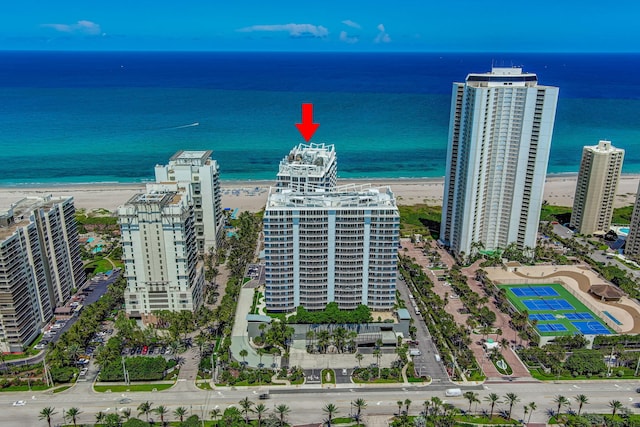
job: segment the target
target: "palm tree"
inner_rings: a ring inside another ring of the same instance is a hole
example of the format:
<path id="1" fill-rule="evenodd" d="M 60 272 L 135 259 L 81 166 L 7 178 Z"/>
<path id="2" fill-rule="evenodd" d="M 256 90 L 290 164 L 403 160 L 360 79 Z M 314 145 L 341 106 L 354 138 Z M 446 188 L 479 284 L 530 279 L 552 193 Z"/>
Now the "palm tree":
<path id="1" fill-rule="evenodd" d="M 158 416 L 159 414 L 161 421 L 161 423 L 164 427 L 165 423 L 164 418 L 169 412 L 169 409 L 165 406 L 164 405 L 159 405 L 154 411 Z"/>
<path id="2" fill-rule="evenodd" d="M 560 412 L 563 406 L 568 406 L 569 402 L 567 398 L 561 395 L 557 395 L 553 400 L 553 402 L 557 404 L 557 409 L 556 414 L 559 418 Z"/>
<path id="3" fill-rule="evenodd" d="M 173 412 L 173 415 L 178 418 L 179 418 L 181 424 L 183 422 L 184 416 L 188 413 L 188 409 L 185 407 L 179 406 L 181 407 L 177 407 Z"/>
<path id="4" fill-rule="evenodd" d="M 398 406 L 398 415 L 401 415 L 401 408 L 402 410 L 403 401 L 399 400 L 396 402 Z"/>
<path id="5" fill-rule="evenodd" d="M 285 421 L 286 417 L 291 411 L 289 407 L 285 404 L 281 404 L 275 407 L 275 411 L 278 415 L 280 420 L 280 427 L 282 427 L 285 425 Z"/>
<path id="6" fill-rule="evenodd" d="M 443 405 L 443 401 L 438 397 L 434 395 L 431 399 L 431 406 L 433 415 L 437 416 L 439 412 L 440 407 Z"/>
<path id="7" fill-rule="evenodd" d="M 330 404 L 325 405 L 322 410 L 327 414 L 327 419 L 328 427 L 331 427 L 333 418 L 339 411 L 337 407 L 332 403 L 328 403 Z"/>
<path id="8" fill-rule="evenodd" d="M 242 409 L 242 411 L 245 417 L 245 420 L 246 424 L 250 424 L 249 423 L 248 413 L 252 410 L 251 409 L 254 404 L 253 402 L 248 399 L 248 397 L 246 397 L 240 401 L 239 402 L 240 405 Z"/>
<path id="9" fill-rule="evenodd" d="M 364 357 L 362 353 L 356 352 L 355 355 L 355 357 L 359 365 L 359 367 L 361 367 L 361 363 Z"/>
<path id="10" fill-rule="evenodd" d="M 241 349 L 243 350 L 240 350 L 239 355 L 242 357 L 243 361 L 243 365 L 246 361 L 246 356 L 248 356 L 248 351 L 245 349 Z"/>
<path id="11" fill-rule="evenodd" d="M 361 418 L 361 414 L 362 410 L 366 409 L 367 405 L 367 402 L 362 398 L 358 398 L 352 402 L 353 406 L 355 407 L 357 412 L 356 413 L 355 417 L 357 422 L 357 426 L 361 425 L 359 423 Z"/>
<path id="12" fill-rule="evenodd" d="M 574 397 L 579 406 L 577 414 L 579 417 L 584 404 L 589 404 L 589 401 L 587 396 L 583 394 L 580 394 Z"/>
<path id="13" fill-rule="evenodd" d="M 115 413 L 110 413 L 106 415 L 105 415 L 103 419 L 103 423 L 105 427 L 119 427 L 121 423 L 121 417 L 119 414 Z"/>
<path id="14" fill-rule="evenodd" d="M 216 408 L 216 409 L 211 410 L 209 414 L 210 416 L 214 421 L 217 427 L 218 424 L 217 421 L 218 419 L 222 414 L 221 410 Z"/>
<path id="15" fill-rule="evenodd" d="M 514 404 L 518 403 L 520 400 L 518 396 L 514 393 L 510 392 L 504 396 L 505 400 L 506 401 L 504 402 L 509 404 L 508 416 L 506 417 L 511 420 L 511 415 Z"/>
<path id="16" fill-rule="evenodd" d="M 49 427 L 51 427 L 51 417 L 56 414 L 55 409 L 56 408 L 50 407 L 44 407 L 39 413 L 39 419 L 41 420 L 46 419 Z"/>
<path id="17" fill-rule="evenodd" d="M 263 414 L 265 414 L 268 410 L 268 408 L 262 403 L 256 404 L 253 410 L 257 415 L 258 421 L 258 427 L 261 427 L 261 422 Z"/>
<path id="18" fill-rule="evenodd" d="M 409 408 L 412 402 L 411 400 L 407 398 L 404 402 L 405 406 L 405 412 L 408 416 L 409 410 Z"/>
<path id="19" fill-rule="evenodd" d="M 130 419 L 131 415 L 131 410 L 130 408 L 126 408 L 122 410 L 122 413 L 126 421 L 128 421 Z"/>
<path id="20" fill-rule="evenodd" d="M 142 403 L 137 407 L 138 415 L 145 414 L 146 418 L 147 423 L 149 419 L 149 415 L 152 411 L 152 405 L 153 404 L 148 401 Z"/>
<path id="21" fill-rule="evenodd" d="M 608 405 L 612 410 L 612 418 L 614 418 L 616 414 L 617 411 L 623 408 L 623 404 L 619 401 L 617 400 L 613 400 L 609 402 Z"/>
<path id="22" fill-rule="evenodd" d="M 493 414 L 495 405 L 499 403 L 501 403 L 499 399 L 499 396 L 495 393 L 491 393 L 483 399 L 488 402 L 489 402 L 491 406 L 490 415 L 490 419 L 492 419 Z"/>
<path id="23" fill-rule="evenodd" d="M 96 420 L 96 424 L 102 424 L 105 419 L 106 414 L 104 412 L 100 411 L 95 415 Z"/>
<path id="24" fill-rule="evenodd" d="M 80 413 L 80 411 L 78 408 L 74 407 L 73 407 L 66 411 L 66 417 L 72 418 L 71 419 L 72 421 L 74 426 L 76 426 L 76 421 L 77 417 Z"/>
<path id="25" fill-rule="evenodd" d="M 530 410 L 529 415 L 527 422 L 528 425 L 530 421 L 530 419 L 533 413 L 537 408 L 537 406 L 535 402 L 530 402 L 528 406 Z"/>
<path id="26" fill-rule="evenodd" d="M 479 397 L 478 393 L 470 391 L 468 391 L 463 394 L 463 397 L 469 401 L 469 406 L 468 413 L 472 412 L 471 411 L 471 407 L 473 403 L 479 402 L 478 395 Z"/>
<path id="27" fill-rule="evenodd" d="M 380 366 L 381 350 L 378 348 L 376 348 L 373 352 L 373 354 L 376 358 L 377 363 L 378 367 L 378 379 L 380 376 Z"/>

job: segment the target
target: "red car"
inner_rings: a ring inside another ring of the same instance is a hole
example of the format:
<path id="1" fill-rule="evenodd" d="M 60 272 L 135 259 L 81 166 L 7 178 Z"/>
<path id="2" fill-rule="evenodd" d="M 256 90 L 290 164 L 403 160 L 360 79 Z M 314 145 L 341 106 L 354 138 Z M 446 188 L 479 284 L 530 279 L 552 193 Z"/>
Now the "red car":
<path id="1" fill-rule="evenodd" d="M 148 346 L 143 346 L 142 353 L 142 355 L 146 355 L 148 352 Z"/>

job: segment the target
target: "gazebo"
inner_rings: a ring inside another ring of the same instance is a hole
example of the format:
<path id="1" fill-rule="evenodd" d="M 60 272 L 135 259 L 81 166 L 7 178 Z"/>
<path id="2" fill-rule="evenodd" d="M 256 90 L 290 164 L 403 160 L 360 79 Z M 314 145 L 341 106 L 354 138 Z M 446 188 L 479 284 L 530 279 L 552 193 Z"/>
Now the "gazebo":
<path id="1" fill-rule="evenodd" d="M 626 294 L 621 290 L 613 285 L 605 284 L 595 284 L 590 287 L 589 293 L 597 297 L 603 301 L 619 301 Z"/>

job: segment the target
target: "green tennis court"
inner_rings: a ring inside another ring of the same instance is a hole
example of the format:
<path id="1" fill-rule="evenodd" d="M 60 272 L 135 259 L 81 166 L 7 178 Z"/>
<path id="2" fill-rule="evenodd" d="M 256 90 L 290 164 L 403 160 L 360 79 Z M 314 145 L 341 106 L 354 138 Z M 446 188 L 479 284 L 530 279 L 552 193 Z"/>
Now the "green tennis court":
<path id="1" fill-rule="evenodd" d="M 505 289 L 507 298 L 520 312 L 527 312 L 530 320 L 535 326 L 541 336 L 550 336 L 584 334 L 602 335 L 615 333 L 603 321 L 560 284 L 515 285 L 508 284 L 497 286 L 501 289 Z"/>

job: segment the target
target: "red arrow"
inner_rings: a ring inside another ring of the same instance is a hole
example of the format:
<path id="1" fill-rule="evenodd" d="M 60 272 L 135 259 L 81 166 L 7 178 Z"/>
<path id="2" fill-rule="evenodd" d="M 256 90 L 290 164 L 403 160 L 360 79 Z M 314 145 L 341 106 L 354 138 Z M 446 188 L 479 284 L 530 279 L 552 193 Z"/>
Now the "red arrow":
<path id="1" fill-rule="evenodd" d="M 319 126 L 319 123 L 313 123 L 313 103 L 303 103 L 302 106 L 302 123 L 296 123 L 295 125 L 303 137 L 307 142 L 311 139 L 313 135 Z"/>

